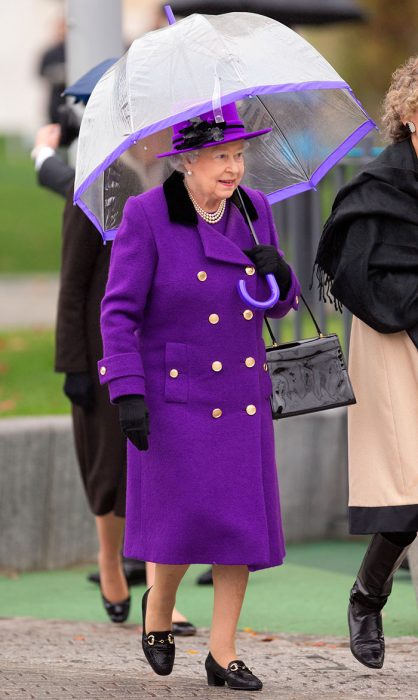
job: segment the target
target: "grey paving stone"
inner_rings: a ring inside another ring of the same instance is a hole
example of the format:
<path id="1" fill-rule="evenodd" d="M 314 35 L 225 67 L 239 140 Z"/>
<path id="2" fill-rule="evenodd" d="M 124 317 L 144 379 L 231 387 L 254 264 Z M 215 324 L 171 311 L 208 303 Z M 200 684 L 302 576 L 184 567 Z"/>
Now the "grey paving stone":
<path id="1" fill-rule="evenodd" d="M 319 699 L 350 700 L 366 698 L 381 698 L 418 700 L 418 639 L 409 637 L 387 640 L 387 658 L 383 671 L 371 671 L 359 664 L 351 657 L 346 638 L 318 638 L 310 636 L 251 633 L 241 632 L 239 636 L 239 654 L 265 682 L 262 693 L 234 693 L 222 688 L 208 688 L 203 667 L 208 648 L 208 630 L 200 630 L 196 637 L 177 640 L 177 657 L 173 674 L 168 678 L 157 677 L 145 662 L 140 646 L 139 626 L 35 620 L 26 618 L 0 619 L 0 699 L 71 700 L 96 700 L 166 698 L 217 700 L 233 697 L 237 700 Z"/>

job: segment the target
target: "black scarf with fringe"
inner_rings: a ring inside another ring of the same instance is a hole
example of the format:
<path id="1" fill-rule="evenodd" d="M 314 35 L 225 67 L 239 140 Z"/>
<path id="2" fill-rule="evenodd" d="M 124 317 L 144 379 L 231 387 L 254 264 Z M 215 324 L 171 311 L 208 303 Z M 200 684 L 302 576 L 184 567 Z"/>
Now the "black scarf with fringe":
<path id="1" fill-rule="evenodd" d="M 341 310 L 343 304 L 355 315 L 375 330 L 384 333 L 392 333 L 406 330 L 418 349 L 418 160 L 410 139 L 389 146 L 357 176 L 339 191 L 332 208 L 332 212 L 325 225 L 319 245 L 314 270 L 318 281 L 321 299 L 332 303 Z"/>

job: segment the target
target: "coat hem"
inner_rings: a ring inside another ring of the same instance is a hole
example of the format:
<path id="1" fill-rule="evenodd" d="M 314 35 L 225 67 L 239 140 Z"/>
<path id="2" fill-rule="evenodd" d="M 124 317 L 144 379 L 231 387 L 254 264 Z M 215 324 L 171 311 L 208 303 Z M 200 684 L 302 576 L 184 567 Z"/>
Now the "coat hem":
<path id="1" fill-rule="evenodd" d="M 418 531 L 418 504 L 411 505 L 371 507 L 349 507 L 349 530 L 350 534 L 358 535 L 363 534 L 374 534 L 384 532 L 414 532 Z"/>
<path id="2" fill-rule="evenodd" d="M 141 552 L 139 553 L 128 548 L 124 548 L 124 556 L 131 559 L 136 559 L 139 561 L 145 561 L 158 564 L 171 565 L 201 565 L 212 566 L 212 564 L 226 566 L 247 566 L 250 572 L 283 565 L 285 557 L 285 555 L 279 556 L 275 559 L 268 562 L 256 563 L 241 562 L 233 561 L 235 562 L 221 560 L 217 559 L 216 561 L 211 560 L 210 557 L 204 558 L 193 558 L 192 561 L 181 558 L 173 558 L 169 561 L 164 557 L 157 557 Z"/>

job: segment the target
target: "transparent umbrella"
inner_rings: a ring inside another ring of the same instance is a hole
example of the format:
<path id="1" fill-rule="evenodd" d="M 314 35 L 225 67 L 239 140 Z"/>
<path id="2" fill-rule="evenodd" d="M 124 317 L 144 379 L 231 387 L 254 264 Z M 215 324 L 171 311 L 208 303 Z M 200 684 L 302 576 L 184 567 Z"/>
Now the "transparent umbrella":
<path id="1" fill-rule="evenodd" d="M 171 125 L 214 109 L 218 121 L 222 119 L 222 105 L 236 102 L 242 119 L 249 131 L 273 127 L 268 135 L 251 141 L 246 156 L 245 185 L 264 191 L 272 203 L 316 186 L 325 173 L 375 126 L 356 99 L 348 85 L 313 47 L 291 29 L 269 18 L 257 14 L 237 12 L 214 16 L 194 14 L 178 22 L 147 34 L 134 42 L 125 55 L 112 66 L 97 83 L 86 107 L 81 126 L 76 167 L 75 201 L 96 225 L 105 240 L 114 239 L 127 197 L 159 184 L 171 171 L 167 159 L 158 160 L 155 155 L 171 149 Z"/>

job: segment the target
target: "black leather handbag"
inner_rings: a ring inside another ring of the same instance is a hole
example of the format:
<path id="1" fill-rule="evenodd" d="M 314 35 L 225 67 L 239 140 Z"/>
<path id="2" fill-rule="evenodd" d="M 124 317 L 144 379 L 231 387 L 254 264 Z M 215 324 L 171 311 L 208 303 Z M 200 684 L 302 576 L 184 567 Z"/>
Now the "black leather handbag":
<path id="1" fill-rule="evenodd" d="M 265 318 L 265 322 L 272 340 L 272 345 L 266 348 L 268 369 L 272 383 L 271 407 L 273 420 L 355 404 L 356 400 L 349 377 L 346 364 L 338 336 L 334 334 L 323 335 L 305 299 L 300 296 L 310 314 L 318 334 L 313 338 L 278 344 L 270 325 Z"/>

